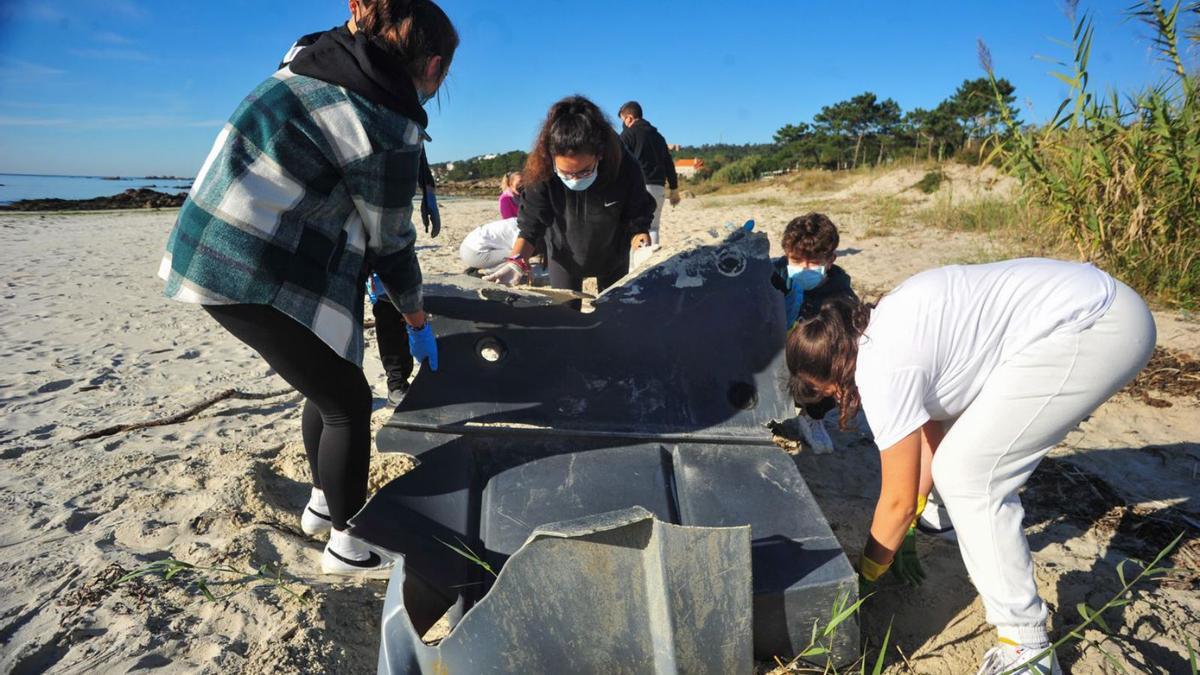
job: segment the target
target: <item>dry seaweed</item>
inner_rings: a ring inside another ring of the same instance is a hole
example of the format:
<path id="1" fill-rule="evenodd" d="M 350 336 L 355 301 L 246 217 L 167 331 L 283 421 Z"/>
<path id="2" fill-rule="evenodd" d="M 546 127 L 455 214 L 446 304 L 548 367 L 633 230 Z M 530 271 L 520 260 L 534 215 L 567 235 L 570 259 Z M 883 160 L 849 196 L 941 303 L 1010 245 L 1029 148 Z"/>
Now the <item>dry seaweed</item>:
<path id="1" fill-rule="evenodd" d="M 1186 353 L 1156 346 L 1149 362 L 1138 375 L 1123 391 L 1153 407 L 1172 407 L 1172 402 L 1151 396 L 1151 392 L 1182 398 L 1190 398 L 1200 403 L 1200 360 Z"/>

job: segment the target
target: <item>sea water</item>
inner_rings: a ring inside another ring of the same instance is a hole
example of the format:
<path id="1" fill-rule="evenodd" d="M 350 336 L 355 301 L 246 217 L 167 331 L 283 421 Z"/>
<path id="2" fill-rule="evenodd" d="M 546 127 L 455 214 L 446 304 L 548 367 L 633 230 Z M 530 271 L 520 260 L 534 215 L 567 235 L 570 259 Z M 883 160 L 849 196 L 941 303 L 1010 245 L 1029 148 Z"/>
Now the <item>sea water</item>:
<path id="1" fill-rule="evenodd" d="M 91 176 L 74 176 L 11 174 L 0 173 L 0 205 L 24 199 L 58 198 L 63 199 L 86 199 L 115 195 L 132 188 L 148 188 L 168 194 L 187 192 L 193 183 L 191 179 L 120 178 L 116 179 Z M 437 199 L 439 204 L 470 199 L 440 194 Z M 414 205 L 419 204 L 420 192 L 414 198 Z"/>
<path id="2" fill-rule="evenodd" d="M 132 188 L 149 188 L 168 194 L 186 192 L 192 183 L 191 179 L 122 178 L 116 179 L 92 176 L 59 176 L 16 174 L 0 174 L 0 205 L 24 199 L 58 198 L 63 199 L 88 199 L 115 195 Z"/>

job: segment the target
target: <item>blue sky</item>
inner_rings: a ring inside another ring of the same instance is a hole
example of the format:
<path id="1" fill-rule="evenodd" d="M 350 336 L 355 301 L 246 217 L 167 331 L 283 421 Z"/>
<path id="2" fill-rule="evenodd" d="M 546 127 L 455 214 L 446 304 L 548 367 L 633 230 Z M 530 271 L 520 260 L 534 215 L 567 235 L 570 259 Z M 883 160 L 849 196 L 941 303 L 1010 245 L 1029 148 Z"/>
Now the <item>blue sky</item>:
<path id="1" fill-rule="evenodd" d="M 782 0 L 616 0 L 601 3 L 559 0 L 446 0 L 442 3 L 463 37 L 441 104 L 431 104 L 429 157 L 436 162 L 528 146 L 549 104 L 572 92 L 591 96 L 613 116 L 622 101 L 636 98 L 671 143 L 764 142 L 783 124 L 809 120 L 822 106 L 868 90 L 897 100 L 904 109 L 936 105 L 964 79 L 980 76 L 975 43 L 981 37 L 989 44 L 998 73 L 1014 82 L 1027 120 L 1041 120 L 1053 112 L 1065 91 L 1036 55 L 1066 56 L 1049 38 L 1069 38 L 1070 25 L 1055 0 L 990 2 L 885 2 Z M 339 0 L 158 2 L 146 0 L 0 0 L 0 172 L 106 175 L 195 174 L 221 124 L 247 92 L 268 75 L 296 36 L 343 22 L 349 13 Z M 1155 81 L 1163 74 L 1148 46 L 1146 29 L 1123 18 L 1130 0 L 1080 4 L 1095 13 L 1094 84 L 1132 89 Z"/>

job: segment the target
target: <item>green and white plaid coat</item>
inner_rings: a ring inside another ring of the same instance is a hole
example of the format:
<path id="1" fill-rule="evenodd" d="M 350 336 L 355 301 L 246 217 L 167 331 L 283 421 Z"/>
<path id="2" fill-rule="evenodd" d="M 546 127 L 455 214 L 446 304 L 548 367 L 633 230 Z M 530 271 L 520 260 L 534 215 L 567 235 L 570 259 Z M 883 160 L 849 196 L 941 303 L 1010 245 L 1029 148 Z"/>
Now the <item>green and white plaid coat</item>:
<path id="1" fill-rule="evenodd" d="M 166 281 L 165 296 L 179 301 L 203 304 L 266 304 L 304 324 L 346 360 L 362 365 L 364 284 L 368 267 L 379 274 L 392 300 L 403 313 L 421 308 L 421 273 L 414 247 L 416 234 L 411 218 L 424 130 L 414 121 L 344 88 L 283 69 L 257 87 L 242 103 L 222 129 L 183 206 L 169 238 L 159 274 Z"/>

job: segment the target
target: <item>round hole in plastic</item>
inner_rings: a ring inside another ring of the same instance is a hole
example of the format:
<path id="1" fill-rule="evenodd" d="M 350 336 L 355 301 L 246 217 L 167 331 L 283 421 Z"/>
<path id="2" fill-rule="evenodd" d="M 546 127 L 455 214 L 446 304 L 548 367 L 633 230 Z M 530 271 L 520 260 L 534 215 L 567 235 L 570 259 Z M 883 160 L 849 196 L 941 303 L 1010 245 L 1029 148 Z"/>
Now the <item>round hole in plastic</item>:
<path id="1" fill-rule="evenodd" d="M 734 382 L 730 384 L 727 394 L 728 400 L 731 405 L 736 408 L 746 410 L 753 409 L 758 403 L 756 387 L 752 383 L 740 382 Z"/>
<path id="2" fill-rule="evenodd" d="M 740 275 L 746 269 L 746 262 L 744 254 L 740 250 L 734 249 L 725 249 L 718 253 L 717 260 L 717 268 L 720 273 L 726 276 L 732 277 Z"/>
<path id="3" fill-rule="evenodd" d="M 504 359 L 507 355 L 507 349 L 503 342 L 494 336 L 488 336 L 479 340 L 476 345 L 476 352 L 480 358 L 489 363 L 496 363 Z"/>

